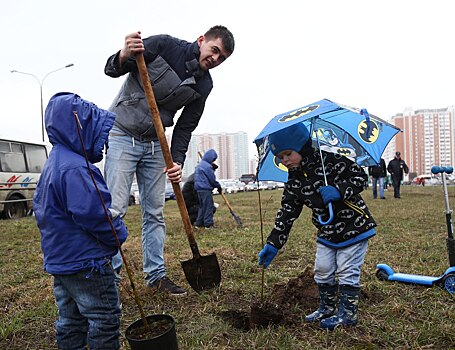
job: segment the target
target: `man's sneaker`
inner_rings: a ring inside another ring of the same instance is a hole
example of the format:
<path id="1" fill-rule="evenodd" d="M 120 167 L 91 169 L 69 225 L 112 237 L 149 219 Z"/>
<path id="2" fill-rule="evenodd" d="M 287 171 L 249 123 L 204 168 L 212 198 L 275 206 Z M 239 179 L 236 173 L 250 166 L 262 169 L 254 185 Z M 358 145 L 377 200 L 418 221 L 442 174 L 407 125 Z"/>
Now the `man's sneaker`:
<path id="1" fill-rule="evenodd" d="M 157 289 L 157 290 L 165 292 L 173 296 L 184 296 L 187 294 L 186 290 L 180 287 L 173 282 L 168 277 L 164 276 L 163 278 L 152 283 L 150 286 Z"/>

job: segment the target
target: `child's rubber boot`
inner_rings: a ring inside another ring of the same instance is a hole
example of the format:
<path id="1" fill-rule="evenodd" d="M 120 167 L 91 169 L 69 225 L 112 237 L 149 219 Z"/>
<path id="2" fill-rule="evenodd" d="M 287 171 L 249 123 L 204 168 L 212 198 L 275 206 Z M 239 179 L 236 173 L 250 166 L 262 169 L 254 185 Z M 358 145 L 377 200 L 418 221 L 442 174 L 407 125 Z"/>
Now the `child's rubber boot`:
<path id="1" fill-rule="evenodd" d="M 358 305 L 360 289 L 361 288 L 348 285 L 340 285 L 339 291 L 340 299 L 340 303 L 339 308 L 337 314 L 328 318 L 322 319 L 320 322 L 320 328 L 327 329 L 333 331 L 336 327 L 341 326 L 351 327 L 356 326 L 358 321 L 357 318 Z"/>
<path id="2" fill-rule="evenodd" d="M 305 317 L 305 322 L 313 322 L 318 321 L 336 314 L 337 310 L 337 301 L 338 285 L 331 286 L 327 284 L 318 284 L 318 286 L 320 297 L 320 304 L 318 309 Z"/>

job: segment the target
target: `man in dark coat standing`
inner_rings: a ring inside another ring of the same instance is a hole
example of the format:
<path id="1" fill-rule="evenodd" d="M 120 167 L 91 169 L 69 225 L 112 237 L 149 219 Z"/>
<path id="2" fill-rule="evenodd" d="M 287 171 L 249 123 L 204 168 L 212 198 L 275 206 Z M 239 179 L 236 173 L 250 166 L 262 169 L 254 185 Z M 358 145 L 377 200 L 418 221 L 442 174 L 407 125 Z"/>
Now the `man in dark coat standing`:
<path id="1" fill-rule="evenodd" d="M 394 198 L 400 198 L 400 188 L 401 182 L 403 178 L 403 172 L 408 175 L 409 169 L 405 161 L 401 159 L 401 154 L 398 150 L 395 155 L 395 158 L 390 161 L 388 165 L 387 170 L 391 175 L 392 179 L 392 184 L 394 188 Z"/>
<path id="2" fill-rule="evenodd" d="M 387 174 L 385 162 L 383 158 L 381 158 L 379 165 L 375 166 L 371 166 L 368 168 L 368 172 L 371 177 L 373 190 L 373 196 L 375 200 L 377 197 L 377 185 L 379 182 L 379 189 L 380 197 L 381 199 L 385 199 L 384 192 L 384 179 Z"/>

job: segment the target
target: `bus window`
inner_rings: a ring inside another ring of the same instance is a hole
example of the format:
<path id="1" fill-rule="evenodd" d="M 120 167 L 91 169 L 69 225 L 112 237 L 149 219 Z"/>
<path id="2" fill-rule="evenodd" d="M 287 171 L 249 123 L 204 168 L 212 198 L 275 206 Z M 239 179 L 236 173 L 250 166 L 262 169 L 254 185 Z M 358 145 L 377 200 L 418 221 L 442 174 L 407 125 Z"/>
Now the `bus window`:
<path id="1" fill-rule="evenodd" d="M 10 146 L 9 142 L 1 141 L 0 142 L 0 152 L 10 152 Z"/>
<path id="2" fill-rule="evenodd" d="M 7 219 L 20 218 L 32 212 L 32 201 L 36 186 L 47 158 L 47 150 L 45 144 L 39 144 L 24 142 L 5 140 L 0 140 L 0 216 Z"/>
<path id="3" fill-rule="evenodd" d="M 25 144 L 25 151 L 28 171 L 32 173 L 41 173 L 45 162 L 47 158 L 46 150 L 44 147 L 30 144 Z"/>
<path id="4" fill-rule="evenodd" d="M 4 152 L 0 152 L 0 165 L 1 171 L 6 172 L 27 172 L 24 155 L 20 144 L 11 144 L 12 147 L 9 153 Z"/>

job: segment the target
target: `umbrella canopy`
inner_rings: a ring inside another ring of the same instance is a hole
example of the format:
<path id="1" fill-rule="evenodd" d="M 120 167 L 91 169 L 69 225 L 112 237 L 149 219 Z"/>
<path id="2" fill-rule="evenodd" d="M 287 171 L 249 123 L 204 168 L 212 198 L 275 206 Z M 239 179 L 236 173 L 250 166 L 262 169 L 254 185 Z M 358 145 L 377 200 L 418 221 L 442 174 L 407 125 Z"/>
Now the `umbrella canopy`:
<path id="1" fill-rule="evenodd" d="M 356 161 L 361 166 L 377 165 L 387 145 L 400 129 L 367 112 L 367 109 L 359 109 L 342 105 L 323 98 L 323 100 L 276 116 L 271 120 L 254 140 L 258 150 L 259 155 L 258 180 L 272 180 L 286 182 L 288 177 L 287 169 L 270 151 L 268 143 L 268 135 L 298 123 L 303 123 L 308 129 L 314 144 L 319 148 L 325 151 L 341 154 Z"/>

